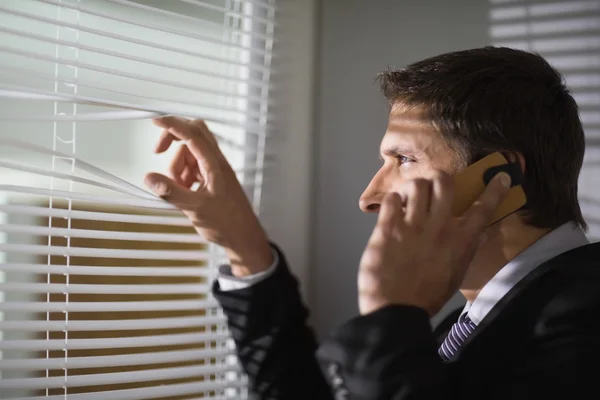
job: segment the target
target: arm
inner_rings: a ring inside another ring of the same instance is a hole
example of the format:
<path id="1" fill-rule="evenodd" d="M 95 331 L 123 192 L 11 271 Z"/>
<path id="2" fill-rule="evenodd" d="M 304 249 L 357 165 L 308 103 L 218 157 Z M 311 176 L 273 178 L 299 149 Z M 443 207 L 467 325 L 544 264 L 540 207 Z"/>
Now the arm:
<path id="1" fill-rule="evenodd" d="M 464 399 L 475 398 L 484 400 L 525 399 L 540 398 L 555 400 L 586 398 L 597 391 L 597 361 L 600 357 L 600 321 L 597 317 L 600 306 L 600 297 L 594 288 L 596 279 L 580 287 L 570 296 L 557 298 L 546 306 L 543 313 L 535 313 L 538 321 L 532 325 L 530 313 L 511 316 L 504 322 L 481 333 L 478 340 L 487 341 L 489 352 L 475 356 L 482 360 L 482 365 L 473 360 L 470 368 L 459 367 L 441 361 L 437 354 L 437 344 L 429 325 L 428 315 L 423 309 L 408 306 L 390 305 L 369 314 L 355 318 L 339 328 L 320 348 L 317 355 L 325 369 L 335 370 L 344 390 L 351 394 L 352 400 L 403 400 Z M 511 341 L 511 346 L 493 347 L 499 336 Z M 470 357 L 469 352 L 478 349 L 465 347 L 465 357 Z M 510 337 L 516 328 L 519 338 L 515 341 Z M 583 301 L 581 293 L 588 293 Z M 525 308 L 517 306 L 512 310 Z"/>
<path id="2" fill-rule="evenodd" d="M 166 151 L 176 140 L 182 141 L 171 162 L 170 177 L 155 173 L 147 174 L 145 182 L 158 195 L 178 208 L 189 218 L 197 232 L 207 240 L 224 248 L 230 261 L 232 279 L 242 286 L 253 280 L 253 286 L 226 291 L 220 289 L 218 281 L 214 288 L 215 295 L 225 310 L 241 361 L 251 380 L 251 387 L 264 399 L 301 399 L 330 400 L 329 390 L 318 369 L 314 353 L 317 346 L 314 335 L 306 325 L 307 311 L 301 301 L 297 283 L 288 270 L 283 255 L 279 252 L 279 263 L 268 278 L 267 270 L 275 258 L 264 231 L 253 210 L 233 170 L 221 152 L 214 136 L 202 121 L 193 121 L 172 117 L 164 117 L 153 121 L 163 130 L 155 150 L 159 153 Z M 256 274 L 261 274 L 264 279 L 256 283 Z"/>
<path id="3" fill-rule="evenodd" d="M 222 291 L 227 291 L 239 289 L 244 289 L 252 286 L 266 279 L 275 272 L 279 263 L 279 258 L 278 251 L 273 245 L 272 249 L 273 257 L 273 262 L 266 270 L 250 275 L 238 277 L 233 274 L 232 267 L 229 265 L 220 265 L 217 281 L 218 280 L 219 289 Z"/>
<path id="4" fill-rule="evenodd" d="M 226 291 L 221 290 L 217 281 L 214 287 L 214 295 L 220 303 L 227 317 L 232 337 L 236 343 L 238 356 L 242 365 L 250 380 L 251 390 L 258 394 L 260 399 L 303 399 L 326 400 L 332 399 L 330 390 L 318 366 L 315 356 L 315 352 L 318 346 L 313 332 L 306 324 L 308 312 L 301 299 L 297 281 L 289 271 L 283 254 L 277 248 L 277 258 L 280 262 L 269 277 L 246 288 Z"/>
<path id="5" fill-rule="evenodd" d="M 338 392 L 347 392 L 353 400 L 455 399 L 454 390 L 447 376 L 446 366 L 437 355 L 437 344 L 430 326 L 429 315 L 422 309 L 410 306 L 390 305 L 368 314 L 354 318 L 335 331 L 328 340 L 324 341 L 317 354 L 322 366 L 328 373 L 330 379 L 340 382 Z"/>

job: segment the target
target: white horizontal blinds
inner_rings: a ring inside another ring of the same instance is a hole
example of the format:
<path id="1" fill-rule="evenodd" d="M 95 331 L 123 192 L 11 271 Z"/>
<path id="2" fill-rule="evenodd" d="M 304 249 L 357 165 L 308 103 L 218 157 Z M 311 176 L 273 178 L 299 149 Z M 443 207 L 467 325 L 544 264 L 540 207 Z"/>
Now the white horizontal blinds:
<path id="1" fill-rule="evenodd" d="M 600 155 L 598 148 L 600 141 L 600 0 L 592 0 L 578 1 L 490 0 L 491 5 L 490 12 L 491 27 L 490 31 L 493 44 L 517 48 L 537 52 L 543 56 L 565 76 L 566 82 L 579 106 L 581 118 L 586 135 L 586 155 L 579 183 L 579 197 L 584 215 L 590 226 L 589 234 L 591 238 L 600 238 L 600 208 L 595 191 L 600 183 L 599 173 Z"/>
<path id="2" fill-rule="evenodd" d="M 586 127 L 586 134 L 591 137 L 600 138 L 600 74 L 600 58 L 599 54 L 600 44 L 600 0 L 576 1 L 522 1 L 493 6 L 490 14 L 492 23 L 491 33 L 494 44 L 524 49 L 540 53 L 566 76 L 566 80 L 581 108 L 581 117 Z"/>
<path id="3" fill-rule="evenodd" d="M 246 398 L 245 382 L 235 358 L 224 317 L 209 289 L 222 255 L 195 232 L 187 218 L 143 188 L 142 179 L 147 171 L 166 171 L 171 154 L 152 156 L 152 147 L 159 133 L 147 118 L 168 114 L 207 119 L 258 213 L 262 191 L 269 126 L 269 96 L 275 9 L 274 0 L 11 0 L 0 2 L 0 336 L 0 399 L 147 399 Z"/>

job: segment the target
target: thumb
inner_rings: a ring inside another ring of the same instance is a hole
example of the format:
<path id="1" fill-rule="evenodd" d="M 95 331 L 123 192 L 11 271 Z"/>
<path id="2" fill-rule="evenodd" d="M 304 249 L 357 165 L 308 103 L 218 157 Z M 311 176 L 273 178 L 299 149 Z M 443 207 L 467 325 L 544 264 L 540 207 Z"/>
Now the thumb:
<path id="1" fill-rule="evenodd" d="M 465 214 L 466 219 L 467 231 L 477 234 L 483 231 L 496 210 L 508 193 L 511 186 L 511 179 L 509 175 L 504 172 L 500 172 L 495 176 L 487 186 L 481 195 Z"/>
<path id="2" fill-rule="evenodd" d="M 194 195 L 194 192 L 184 187 L 173 180 L 159 173 L 149 173 L 144 177 L 144 182 L 147 187 L 152 190 L 154 194 L 171 203 L 181 209 L 186 209 L 191 207 L 197 200 Z"/>

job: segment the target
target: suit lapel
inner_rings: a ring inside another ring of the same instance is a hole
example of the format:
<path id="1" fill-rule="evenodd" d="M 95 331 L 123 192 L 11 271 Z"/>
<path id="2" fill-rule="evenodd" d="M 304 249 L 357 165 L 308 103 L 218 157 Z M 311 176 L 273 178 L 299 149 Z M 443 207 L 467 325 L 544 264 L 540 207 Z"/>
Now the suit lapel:
<path id="1" fill-rule="evenodd" d="M 505 351 L 508 344 L 518 342 L 513 339 L 523 334 L 535 320 L 531 315 L 535 315 L 537 310 L 541 309 L 546 302 L 548 296 L 552 294 L 552 283 L 560 285 L 560 280 L 550 279 L 563 268 L 574 268 L 591 263 L 598 263 L 600 252 L 600 242 L 580 247 L 561 254 L 537 267 L 514 286 L 490 311 L 450 360 L 450 362 L 478 353 L 480 349 L 501 353 Z M 487 343 L 496 343 L 497 345 L 491 346 Z"/>

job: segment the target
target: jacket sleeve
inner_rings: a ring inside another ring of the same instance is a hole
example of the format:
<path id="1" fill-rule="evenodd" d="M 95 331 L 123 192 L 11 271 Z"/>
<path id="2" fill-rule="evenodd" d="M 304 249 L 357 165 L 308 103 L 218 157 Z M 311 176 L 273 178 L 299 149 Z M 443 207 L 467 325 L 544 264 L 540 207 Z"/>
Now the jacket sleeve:
<path id="1" fill-rule="evenodd" d="M 249 378 L 250 390 L 261 399 L 297 399 L 332 400 L 331 391 L 320 371 L 316 360 L 315 353 L 318 346 L 314 333 L 307 325 L 308 312 L 301 299 L 297 281 L 290 272 L 283 254 L 277 248 L 279 263 L 271 276 L 247 288 L 229 291 L 220 290 L 218 282 L 214 283 L 213 292 L 228 319 L 229 328 L 236 345 L 238 356 L 242 366 Z"/>
<path id="2" fill-rule="evenodd" d="M 424 310 L 409 306 L 388 306 L 372 313 L 352 319 L 335 331 L 321 346 L 317 354 L 322 366 L 338 384 L 334 386 L 339 398 L 346 398 L 354 400 L 405 400 L 454 398 L 446 369 L 437 353 L 437 343 L 431 328 L 429 316 Z"/>
<path id="3" fill-rule="evenodd" d="M 437 353 L 437 343 L 431 330 L 428 316 L 423 310 L 408 306 L 388 306 L 371 314 L 355 318 L 341 327 L 327 340 L 322 343 L 317 355 L 324 366 L 334 375 L 331 379 L 339 384 L 333 388 L 340 394 L 339 398 L 358 400 L 407 400 L 472 399 L 492 400 L 541 398 L 554 400 L 589 398 L 589 393 L 597 392 L 597 361 L 600 357 L 600 316 L 600 302 L 589 308 L 589 301 L 584 308 L 568 307 L 556 303 L 550 317 L 542 316 L 527 340 L 521 341 L 518 351 L 511 351 L 507 344 L 497 343 L 503 339 L 495 330 L 487 332 L 492 338 L 486 345 L 490 351 L 484 351 L 468 361 L 469 368 L 442 362 Z M 499 347 L 510 353 L 510 359 L 497 365 L 494 353 Z M 489 369 L 494 372 L 479 375 L 481 369 Z"/>

